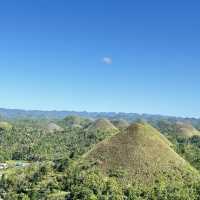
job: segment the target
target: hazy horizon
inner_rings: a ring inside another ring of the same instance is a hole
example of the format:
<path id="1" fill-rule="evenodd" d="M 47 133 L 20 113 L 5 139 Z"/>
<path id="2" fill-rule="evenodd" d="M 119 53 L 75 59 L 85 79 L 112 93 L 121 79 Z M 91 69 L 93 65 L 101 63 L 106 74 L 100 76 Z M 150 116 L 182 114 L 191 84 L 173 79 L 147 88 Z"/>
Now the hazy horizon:
<path id="1" fill-rule="evenodd" d="M 186 116 L 182 115 L 183 116 L 179 115 L 172 115 L 164 113 L 163 114 L 159 113 L 149 113 L 131 112 L 115 111 L 108 111 L 110 110 L 104 111 L 98 111 L 78 110 L 62 109 L 61 110 L 55 109 L 42 109 L 38 108 L 34 109 L 23 108 L 5 107 L 0 107 L 0 109 L 11 110 L 19 110 L 29 112 L 33 111 L 50 112 L 72 112 L 79 113 L 83 112 L 92 113 L 111 113 L 120 114 L 118 113 L 130 114 L 147 115 L 154 115 L 170 117 L 185 118 L 191 118 L 200 119 L 200 117 L 196 116 L 192 116 L 184 115 Z"/>

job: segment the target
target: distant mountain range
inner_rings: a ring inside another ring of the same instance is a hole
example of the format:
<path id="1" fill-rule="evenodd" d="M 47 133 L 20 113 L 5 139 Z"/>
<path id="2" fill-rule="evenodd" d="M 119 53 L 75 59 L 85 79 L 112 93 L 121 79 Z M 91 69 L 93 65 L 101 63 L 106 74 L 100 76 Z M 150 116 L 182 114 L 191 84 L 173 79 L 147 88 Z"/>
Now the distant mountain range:
<path id="1" fill-rule="evenodd" d="M 151 121 L 163 120 L 174 121 L 181 121 L 186 122 L 186 121 L 191 123 L 194 125 L 200 124 L 200 119 L 198 118 L 188 118 L 169 116 L 160 115 L 146 114 L 131 113 L 115 112 L 90 112 L 84 111 L 80 112 L 76 111 L 50 111 L 32 110 L 12 109 L 10 109 L 0 108 L 0 117 L 6 119 L 35 119 L 61 119 L 67 116 L 74 115 L 84 117 L 98 119 L 98 118 L 119 119 L 124 119 L 128 121 L 142 120 Z"/>

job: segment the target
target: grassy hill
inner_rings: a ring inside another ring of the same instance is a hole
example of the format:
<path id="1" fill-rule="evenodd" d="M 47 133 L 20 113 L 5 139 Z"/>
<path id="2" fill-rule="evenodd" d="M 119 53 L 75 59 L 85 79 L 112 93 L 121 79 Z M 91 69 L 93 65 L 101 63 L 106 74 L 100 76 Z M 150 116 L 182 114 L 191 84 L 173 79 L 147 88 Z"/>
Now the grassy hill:
<path id="1" fill-rule="evenodd" d="M 91 124 L 88 128 L 88 131 L 94 131 L 98 130 L 107 131 L 115 131 L 115 132 L 119 131 L 108 119 L 102 118 L 104 119 L 98 119 Z"/>
<path id="2" fill-rule="evenodd" d="M 83 156 L 84 162 L 88 162 L 95 163 L 95 167 L 101 170 L 103 173 L 108 175 L 118 173 L 122 173 L 125 180 L 142 183 L 148 184 L 154 182 L 156 179 L 161 177 L 169 179 L 169 177 L 172 179 L 182 179 L 182 177 L 193 177 L 194 174 L 198 176 L 196 171 L 182 158 L 170 147 L 170 142 L 166 139 L 154 128 L 150 125 L 146 123 L 136 123 L 129 126 L 123 133 L 119 133 L 103 141 L 98 144 L 89 152 Z"/>
<path id="3" fill-rule="evenodd" d="M 64 118 L 61 122 L 62 125 L 65 126 L 72 128 L 77 127 L 81 128 L 82 127 L 88 126 L 91 122 L 91 120 L 87 118 L 84 118 L 79 116 L 73 115 L 69 116 L 68 116 Z"/>
<path id="4" fill-rule="evenodd" d="M 52 122 L 48 124 L 46 128 L 48 132 L 60 132 L 64 130 L 64 129 L 55 123 Z"/>
<path id="5" fill-rule="evenodd" d="M 124 129 L 128 127 L 129 125 L 129 124 L 126 120 L 120 119 L 118 120 L 112 120 L 111 123 L 116 127 L 119 129 Z"/>
<path id="6" fill-rule="evenodd" d="M 175 133 L 177 136 L 190 137 L 194 136 L 195 135 L 200 135 L 200 132 L 191 125 L 192 124 L 180 122 L 176 122 L 175 127 Z"/>
<path id="7" fill-rule="evenodd" d="M 189 138 L 196 135 L 200 135 L 200 132 L 195 128 L 188 122 L 171 122 L 163 120 L 159 120 L 155 125 L 156 129 L 157 127 L 159 131 L 164 134 L 167 135 L 179 137 Z"/>
<path id="8" fill-rule="evenodd" d="M 6 122 L 2 121 L 4 122 L 0 122 L 0 129 L 4 129 L 8 130 L 12 128 L 12 125 L 10 123 Z"/>

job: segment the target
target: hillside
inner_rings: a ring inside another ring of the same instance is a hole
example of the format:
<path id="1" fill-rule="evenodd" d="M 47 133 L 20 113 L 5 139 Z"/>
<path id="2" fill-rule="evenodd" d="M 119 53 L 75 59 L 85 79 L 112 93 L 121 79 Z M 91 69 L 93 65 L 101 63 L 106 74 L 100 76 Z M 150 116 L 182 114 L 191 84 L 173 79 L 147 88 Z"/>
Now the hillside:
<path id="1" fill-rule="evenodd" d="M 177 177 L 181 179 L 181 177 L 187 174 L 192 175 L 196 173 L 189 164 L 176 153 L 174 151 L 170 146 L 170 142 L 166 139 L 155 129 L 147 123 L 136 123 L 129 126 L 127 130 L 101 142 L 93 149 L 83 157 L 85 161 L 95 163 L 97 168 L 101 170 L 104 174 L 109 174 L 111 170 L 113 172 L 123 170 L 125 179 L 126 180 L 143 183 L 150 183 L 156 180 L 157 177 L 164 176 Z"/>
<path id="2" fill-rule="evenodd" d="M 175 125 L 175 135 L 180 136 L 187 137 L 191 137 L 195 135 L 200 135 L 200 132 L 196 129 L 190 124 L 189 123 L 177 122 Z"/>
<path id="3" fill-rule="evenodd" d="M 62 125 L 68 127 L 72 128 L 79 127 L 79 128 L 87 126 L 90 124 L 91 120 L 89 119 L 74 115 L 70 115 L 72 116 L 68 116 L 64 118 L 61 122 Z"/>
<path id="4" fill-rule="evenodd" d="M 164 120 L 159 120 L 155 125 L 156 128 L 162 133 L 166 135 L 175 136 L 180 137 L 189 138 L 196 135 L 200 135 L 200 132 L 195 128 L 188 122 L 179 122 L 181 121 L 175 122 L 171 122 Z"/>
<path id="5" fill-rule="evenodd" d="M 1 122 L 0 123 L 0 129 L 7 129 L 8 130 L 12 128 L 12 125 L 10 123 L 3 121 Z"/>
<path id="6" fill-rule="evenodd" d="M 118 131 L 118 130 L 108 119 L 102 118 L 104 119 L 98 119 L 92 123 L 91 124 L 88 128 L 87 130 L 90 131 L 102 130 L 103 131 Z"/>
<path id="7" fill-rule="evenodd" d="M 112 120 L 111 122 L 116 128 L 121 129 L 127 128 L 129 125 L 129 124 L 126 120 L 120 119 L 118 120 Z"/>
<path id="8" fill-rule="evenodd" d="M 63 128 L 59 126 L 55 123 L 52 122 L 48 124 L 46 128 L 48 132 L 60 132 L 64 130 Z"/>

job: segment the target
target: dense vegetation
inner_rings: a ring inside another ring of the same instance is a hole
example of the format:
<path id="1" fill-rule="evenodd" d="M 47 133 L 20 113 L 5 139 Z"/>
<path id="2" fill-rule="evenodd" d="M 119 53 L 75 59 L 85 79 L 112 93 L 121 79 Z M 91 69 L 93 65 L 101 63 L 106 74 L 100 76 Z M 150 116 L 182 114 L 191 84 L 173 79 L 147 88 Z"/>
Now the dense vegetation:
<path id="1" fill-rule="evenodd" d="M 28 161 L 30 165 L 23 167 L 16 167 L 0 170 L 0 198 L 7 200 L 63 200 L 70 200 L 74 199 L 87 200 L 94 200 L 98 199 L 103 200 L 140 200 L 144 199 L 149 200 L 163 199 L 180 200 L 196 200 L 200 199 L 200 180 L 196 177 L 191 177 L 188 181 L 174 177 L 166 179 L 158 176 L 151 185 L 129 183 L 122 181 L 125 175 L 124 170 L 111 170 L 107 175 L 97 168 L 93 167 L 96 163 L 81 162 L 82 156 L 92 149 L 96 148 L 96 144 L 109 137 L 116 134 L 116 130 L 109 130 L 102 127 L 95 129 L 94 122 L 88 120 L 84 121 L 79 119 L 75 119 L 76 124 L 72 118 L 61 120 L 56 120 L 53 122 L 62 127 L 62 131 L 50 131 L 45 128 L 49 122 L 45 120 L 22 120 L 11 122 L 12 126 L 0 128 L 0 162 L 23 161 Z M 174 150 L 184 158 L 194 167 L 200 171 L 200 136 L 184 137 L 171 134 L 167 134 L 168 130 L 164 127 L 157 127 L 158 122 L 155 126 L 172 142 Z M 140 142 L 145 142 L 141 138 Z M 74 126 L 70 126 L 71 122 Z M 75 125 L 79 122 L 79 126 Z M 160 140 L 164 140 L 161 136 Z M 155 138 L 155 135 L 150 136 Z"/>
<path id="2" fill-rule="evenodd" d="M 9 130 L 5 129 L 0 130 L 0 161 L 13 160 L 39 161 L 50 161 L 60 157 L 67 156 L 72 157 L 80 155 L 87 151 L 91 145 L 95 144 L 103 139 L 111 133 L 99 130 L 94 130 L 91 132 L 81 128 L 66 128 L 61 132 L 53 132 L 44 130 L 40 128 L 36 128 L 28 126 L 22 126 L 18 127 L 16 126 Z"/>

